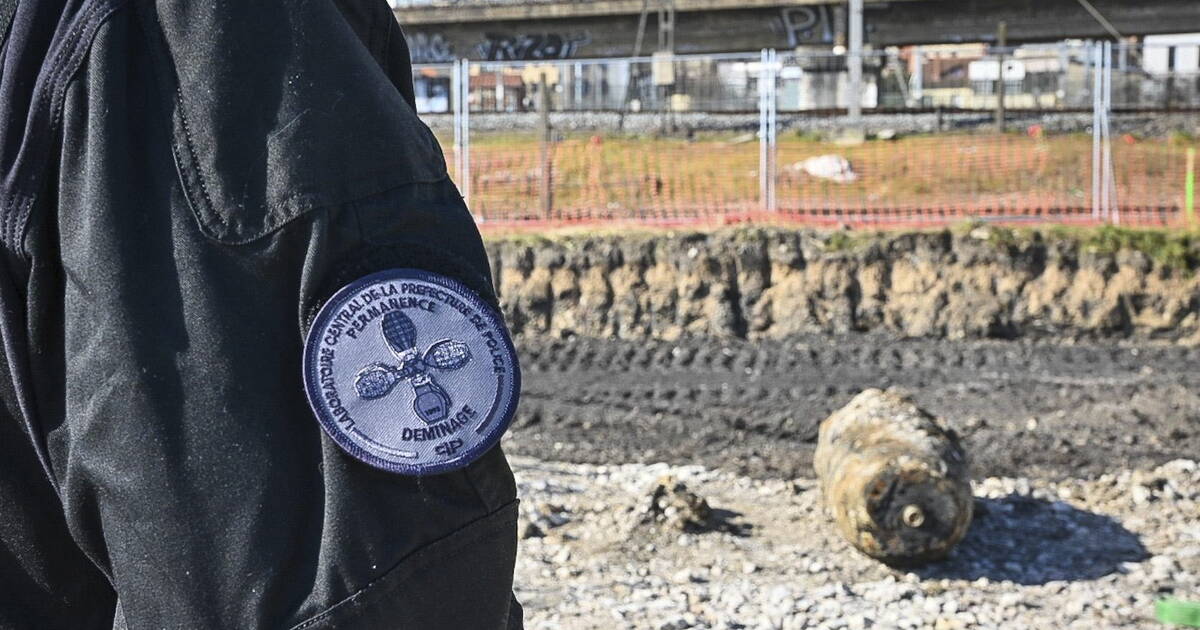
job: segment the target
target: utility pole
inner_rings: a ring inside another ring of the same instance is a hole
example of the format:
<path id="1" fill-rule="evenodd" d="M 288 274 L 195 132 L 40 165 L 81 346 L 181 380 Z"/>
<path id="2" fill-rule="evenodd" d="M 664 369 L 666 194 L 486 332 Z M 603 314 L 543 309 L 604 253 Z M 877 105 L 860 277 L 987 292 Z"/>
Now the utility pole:
<path id="1" fill-rule="evenodd" d="M 912 77 L 912 88 L 910 93 L 912 98 L 912 105 L 918 107 L 922 107 L 923 97 L 924 73 L 924 57 L 923 50 L 919 46 L 914 48 L 912 57 L 914 66 Z"/>
<path id="2" fill-rule="evenodd" d="M 1165 107 L 1168 111 L 1172 109 L 1175 85 L 1176 47 L 1174 45 L 1167 47 L 1167 71 L 1164 88 Z"/>
<path id="3" fill-rule="evenodd" d="M 997 33 L 998 61 L 997 103 L 996 110 L 996 124 L 998 133 L 1004 133 L 1006 129 L 1006 116 L 1005 103 L 1006 89 L 1004 71 L 1005 66 L 1007 41 L 1007 23 L 1002 21 L 998 24 Z"/>
<path id="4" fill-rule="evenodd" d="M 863 47 L 864 32 L 863 25 L 863 0 L 849 0 L 849 57 L 848 61 L 849 93 L 848 111 L 850 120 L 850 125 L 856 132 L 862 129 L 862 111 L 861 107 L 862 93 Z"/>

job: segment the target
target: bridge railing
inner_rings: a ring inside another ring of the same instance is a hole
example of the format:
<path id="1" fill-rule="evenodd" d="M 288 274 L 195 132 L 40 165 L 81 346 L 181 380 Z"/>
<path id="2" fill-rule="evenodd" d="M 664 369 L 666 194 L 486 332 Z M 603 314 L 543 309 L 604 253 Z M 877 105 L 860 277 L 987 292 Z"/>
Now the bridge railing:
<path id="1" fill-rule="evenodd" d="M 829 224 L 943 223 L 973 217 L 986 220 L 1181 224 L 1188 217 L 1186 153 L 1195 141 L 1182 132 L 1200 121 L 1184 68 L 1157 74 L 1153 50 L 1079 43 L 998 51 L 969 47 L 868 52 L 861 123 L 848 120 L 844 55 L 765 51 L 755 55 L 671 56 L 597 60 L 467 61 L 416 65 L 418 108 L 442 141 L 456 179 L 482 224 L 499 225 L 627 220 L 662 223 L 770 218 Z M 1006 129 L 999 132 L 995 120 L 1001 71 L 1004 79 Z M 1173 92 L 1170 112 L 1157 101 L 1168 82 Z"/>

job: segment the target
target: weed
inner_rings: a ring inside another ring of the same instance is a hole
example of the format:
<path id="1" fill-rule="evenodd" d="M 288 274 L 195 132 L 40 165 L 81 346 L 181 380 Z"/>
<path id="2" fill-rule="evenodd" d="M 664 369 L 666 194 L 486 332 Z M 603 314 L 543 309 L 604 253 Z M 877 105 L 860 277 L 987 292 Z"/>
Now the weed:
<path id="1" fill-rule="evenodd" d="M 1122 250 L 1132 250 L 1144 253 L 1165 267 L 1187 270 L 1192 270 L 1200 261 L 1200 253 L 1196 249 L 1197 243 L 1188 232 L 1169 231 L 1158 229 L 1134 229 L 1111 226 L 1104 226 L 1084 233 L 1081 245 L 1085 250 L 1100 253 L 1116 253 Z"/>

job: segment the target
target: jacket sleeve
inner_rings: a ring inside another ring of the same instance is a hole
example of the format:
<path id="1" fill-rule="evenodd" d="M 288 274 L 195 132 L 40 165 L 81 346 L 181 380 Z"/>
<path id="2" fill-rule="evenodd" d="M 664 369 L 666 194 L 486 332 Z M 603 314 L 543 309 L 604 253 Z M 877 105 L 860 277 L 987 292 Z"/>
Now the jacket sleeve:
<path id="1" fill-rule="evenodd" d="M 29 311 L 62 315 L 55 326 L 31 326 L 30 339 L 41 351 L 29 357 L 52 475 L 61 488 L 65 519 L 77 544 L 111 580 L 119 599 L 117 627 L 324 628 L 520 628 L 520 611 L 510 597 L 515 553 L 516 485 L 498 446 L 458 471 L 418 479 L 376 470 L 348 456 L 323 434 L 304 395 L 301 373 L 303 341 L 314 312 L 348 281 L 385 268 L 415 267 L 457 279 L 495 306 L 489 264 L 474 222 L 447 175 L 438 142 L 413 112 L 409 68 L 401 36 L 383 2 L 177 2 L 130 2 L 102 25 L 62 98 L 60 155 L 30 218 L 27 242 Z"/>

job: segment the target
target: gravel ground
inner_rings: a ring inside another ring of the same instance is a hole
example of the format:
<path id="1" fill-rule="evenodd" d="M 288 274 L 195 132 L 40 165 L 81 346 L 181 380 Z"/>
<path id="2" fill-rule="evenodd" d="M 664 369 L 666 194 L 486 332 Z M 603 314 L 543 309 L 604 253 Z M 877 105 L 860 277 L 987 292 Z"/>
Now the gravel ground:
<path id="1" fill-rule="evenodd" d="M 1152 467 L 1177 458 L 1194 458 L 1200 451 L 1200 349 L 1169 344 L 900 340 L 869 334 L 757 342 L 729 340 L 625 341 L 584 338 L 555 339 L 527 337 L 518 341 L 524 373 L 524 395 L 507 447 L 510 452 L 545 460 L 595 464 L 648 463 L 697 464 L 768 480 L 810 476 L 818 423 L 866 387 L 900 387 L 962 435 L 977 476 L 1026 476 L 1039 479 L 1093 478 L 1103 473 Z"/>
<path id="2" fill-rule="evenodd" d="M 522 497 L 522 541 L 517 570 L 517 596 L 525 604 L 527 627 L 534 629 L 829 628 L 1160 628 L 1152 619 L 1154 600 L 1167 596 L 1197 598 L 1200 593 L 1200 465 L 1184 458 L 1144 470 L 1103 474 L 1091 480 L 1065 477 L 1053 482 L 1027 478 L 991 477 L 975 482 L 976 517 L 968 536 L 945 562 L 912 571 L 892 570 L 857 553 L 835 534 L 821 507 L 813 479 L 758 479 L 695 465 L 642 464 L 598 465 L 555 463 L 519 456 L 512 458 Z M 663 475 L 670 475 L 708 503 L 709 513 L 684 514 L 699 500 L 681 501 L 651 490 Z"/>
<path id="3" fill-rule="evenodd" d="M 629 342 L 583 338 L 519 340 L 526 380 L 522 409 L 505 445 L 513 457 L 524 503 L 517 587 L 531 629 L 672 628 L 1160 628 L 1152 618 L 1154 600 L 1168 596 L 1200 600 L 1200 432 L 1200 355 L 1195 347 L 1138 343 L 952 342 L 855 335 L 762 342 L 698 340 Z M 968 536 L 947 561 L 915 571 L 892 570 L 859 554 L 837 536 L 821 508 L 811 466 L 818 422 L 864 388 L 898 386 L 962 434 L 975 474 L 976 518 Z M 672 475 L 708 502 L 707 518 L 687 513 L 700 500 L 667 500 L 667 511 L 656 511 L 651 487 L 662 475 Z"/>

